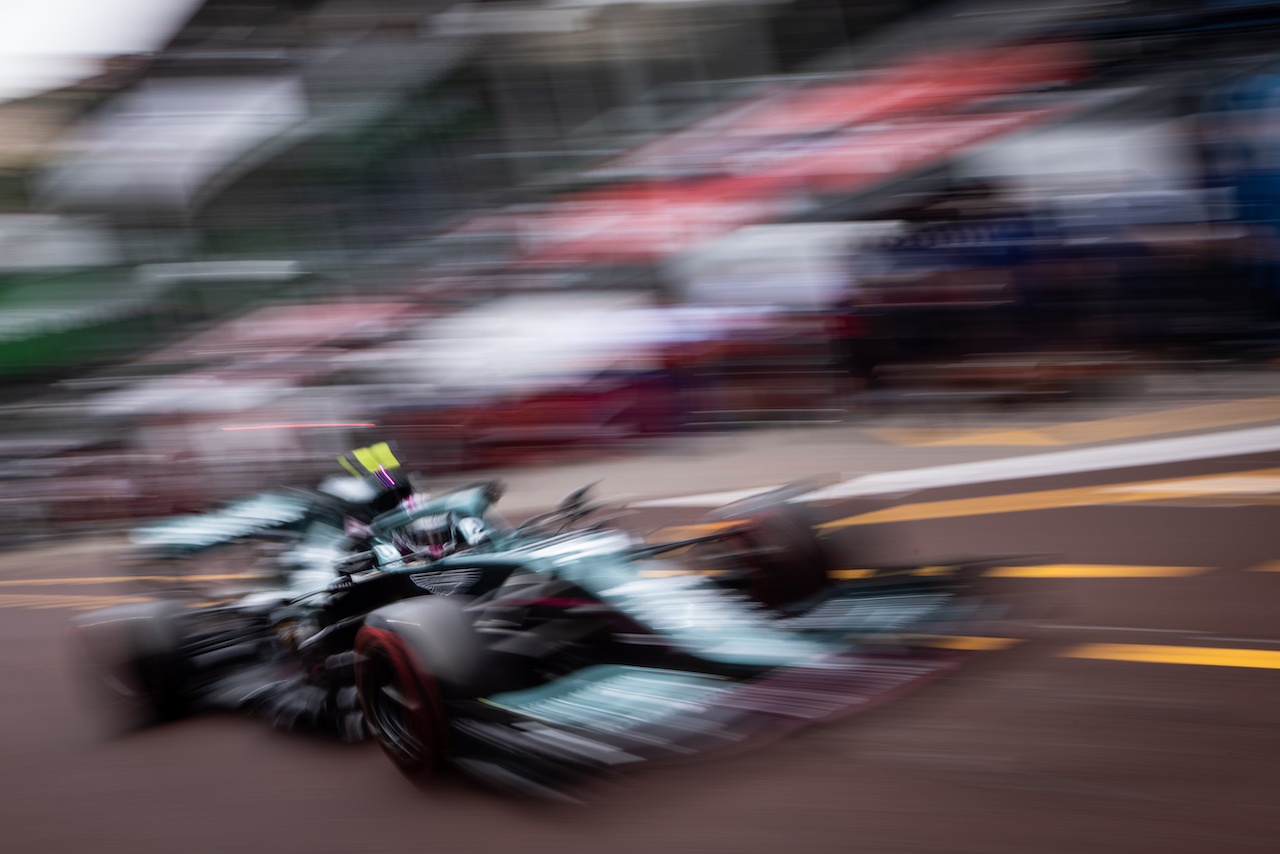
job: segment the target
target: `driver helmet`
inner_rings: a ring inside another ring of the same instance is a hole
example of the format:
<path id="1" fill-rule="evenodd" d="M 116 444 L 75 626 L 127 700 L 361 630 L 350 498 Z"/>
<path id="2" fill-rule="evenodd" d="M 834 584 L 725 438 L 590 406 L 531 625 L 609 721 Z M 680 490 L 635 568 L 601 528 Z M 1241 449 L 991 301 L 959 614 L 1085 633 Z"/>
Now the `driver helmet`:
<path id="1" fill-rule="evenodd" d="M 403 554 L 425 552 L 433 561 L 456 551 L 461 540 L 453 513 L 439 513 L 421 517 L 392 532 L 392 540 Z"/>

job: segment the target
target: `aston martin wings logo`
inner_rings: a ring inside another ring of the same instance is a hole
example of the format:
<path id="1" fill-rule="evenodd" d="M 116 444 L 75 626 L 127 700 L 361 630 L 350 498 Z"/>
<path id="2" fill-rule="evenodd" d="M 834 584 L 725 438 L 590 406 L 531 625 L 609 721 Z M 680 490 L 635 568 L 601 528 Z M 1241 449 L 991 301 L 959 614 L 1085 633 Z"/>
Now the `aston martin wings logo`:
<path id="1" fill-rule="evenodd" d="M 452 595 L 466 592 L 481 577 L 481 570 L 472 568 L 463 568 L 430 573 L 417 573 L 410 576 L 411 581 L 417 586 L 436 595 Z"/>

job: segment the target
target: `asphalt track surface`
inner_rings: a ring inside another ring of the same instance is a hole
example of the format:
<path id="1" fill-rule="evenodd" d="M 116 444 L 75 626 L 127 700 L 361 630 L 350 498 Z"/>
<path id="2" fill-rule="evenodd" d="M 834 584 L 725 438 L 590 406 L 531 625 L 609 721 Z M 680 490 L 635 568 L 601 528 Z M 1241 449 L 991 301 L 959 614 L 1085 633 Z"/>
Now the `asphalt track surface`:
<path id="1" fill-rule="evenodd" d="M 273 731 L 260 721 L 230 717 L 194 718 L 116 739 L 101 739 L 79 705 L 62 643 L 70 610 L 151 591 L 117 581 L 108 540 L 87 540 L 0 557 L 0 840 L 12 852 L 292 851 L 585 852 L 971 852 L 978 854 L 1045 852 L 1272 852 L 1280 848 L 1280 571 L 1276 493 L 1258 489 L 1125 503 L 990 512 L 967 499 L 1261 471 L 1280 467 L 1279 453 L 936 489 L 890 499 L 837 501 L 819 508 L 824 521 L 849 518 L 889 505 L 948 501 L 946 514 L 912 521 L 842 527 L 831 534 L 849 569 L 879 562 L 928 563 L 960 557 L 1005 556 L 984 583 L 1015 607 L 1006 633 L 1023 640 L 1007 650 L 982 654 L 958 672 L 874 710 L 797 732 L 745 755 L 686 765 L 645 770 L 600 788 L 598 803 L 576 806 L 513 800 L 448 773 L 425 791 L 406 784 L 372 744 L 348 745 Z M 641 528 L 696 521 L 698 509 L 647 510 L 627 521 Z"/>

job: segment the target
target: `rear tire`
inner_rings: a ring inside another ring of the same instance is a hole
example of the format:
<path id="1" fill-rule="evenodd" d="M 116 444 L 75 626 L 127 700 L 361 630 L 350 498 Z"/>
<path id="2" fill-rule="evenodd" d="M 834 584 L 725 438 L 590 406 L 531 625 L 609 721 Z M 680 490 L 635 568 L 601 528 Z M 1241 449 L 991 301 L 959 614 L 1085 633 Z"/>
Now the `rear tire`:
<path id="1" fill-rule="evenodd" d="M 80 674 L 80 681 L 95 712 L 113 732 L 127 731 L 185 715 L 189 708 L 188 663 L 182 655 L 184 604 L 180 601 L 166 600 L 116 606 L 82 615 L 74 620 L 71 641 Z"/>

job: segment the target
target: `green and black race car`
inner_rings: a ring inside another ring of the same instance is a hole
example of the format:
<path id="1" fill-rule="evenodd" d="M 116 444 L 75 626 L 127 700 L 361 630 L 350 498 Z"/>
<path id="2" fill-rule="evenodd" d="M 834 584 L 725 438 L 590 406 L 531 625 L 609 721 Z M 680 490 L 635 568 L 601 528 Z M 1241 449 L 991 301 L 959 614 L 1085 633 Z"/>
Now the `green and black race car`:
<path id="1" fill-rule="evenodd" d="M 307 552 L 305 533 L 294 553 L 328 554 L 323 567 L 299 571 L 302 578 L 213 607 L 178 598 L 127 604 L 86 614 L 74 623 L 76 645 L 99 693 L 133 725 L 208 710 L 252 710 L 285 727 L 324 731 L 352 740 L 372 735 L 403 774 L 420 780 L 447 762 L 505 790 L 562 798 L 595 775 L 641 763 L 740 748 L 754 738 L 870 706 L 947 671 L 963 652 L 912 643 L 973 616 L 976 601 L 960 567 L 842 582 L 799 497 L 813 486 L 799 483 L 719 510 L 700 536 L 656 544 L 593 519 L 602 508 L 579 489 L 552 511 L 511 527 L 492 508 L 503 489 L 495 481 L 431 494 L 411 492 L 366 522 L 347 518 L 340 546 Z"/>

